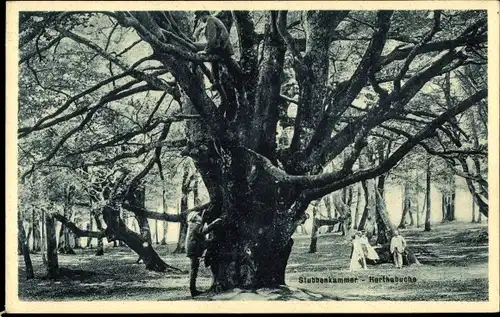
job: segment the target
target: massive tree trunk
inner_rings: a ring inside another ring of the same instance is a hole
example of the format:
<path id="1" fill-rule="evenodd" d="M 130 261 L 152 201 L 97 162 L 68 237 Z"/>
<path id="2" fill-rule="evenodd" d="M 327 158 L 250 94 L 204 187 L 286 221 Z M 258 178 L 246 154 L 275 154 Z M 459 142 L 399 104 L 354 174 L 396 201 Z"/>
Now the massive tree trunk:
<path id="1" fill-rule="evenodd" d="M 18 213 L 18 242 L 22 251 L 22 254 L 24 259 L 26 271 L 26 278 L 29 279 L 34 278 L 34 273 L 32 264 L 30 256 L 30 252 L 28 242 L 26 236 L 25 230 L 23 225 L 23 221 L 20 215 L 20 213 Z"/>

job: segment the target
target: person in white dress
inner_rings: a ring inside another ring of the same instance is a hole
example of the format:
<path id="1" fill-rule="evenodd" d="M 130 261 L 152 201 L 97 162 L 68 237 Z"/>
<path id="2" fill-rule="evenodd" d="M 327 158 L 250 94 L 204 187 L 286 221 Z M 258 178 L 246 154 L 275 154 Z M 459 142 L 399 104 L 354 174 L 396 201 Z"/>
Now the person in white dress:
<path id="1" fill-rule="evenodd" d="M 355 235 L 352 236 L 351 244 L 352 248 L 352 251 L 350 265 L 350 271 L 354 271 L 362 269 L 366 269 L 366 261 L 361 241 L 361 232 L 358 231 Z"/>

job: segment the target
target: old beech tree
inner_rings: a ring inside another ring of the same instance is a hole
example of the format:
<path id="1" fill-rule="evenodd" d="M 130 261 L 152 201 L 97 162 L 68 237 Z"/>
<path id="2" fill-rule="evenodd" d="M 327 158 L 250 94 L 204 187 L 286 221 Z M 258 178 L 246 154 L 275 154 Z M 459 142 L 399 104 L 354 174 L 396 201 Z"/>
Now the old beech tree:
<path id="1" fill-rule="evenodd" d="M 81 115 L 82 120 L 73 121 L 73 128 L 61 136 L 55 136 L 57 143 L 49 154 L 33 164 L 32 170 L 57 159 L 64 143 L 92 124 L 95 115 L 104 104 L 146 91 L 158 91 L 180 105 L 181 111 L 174 117 L 146 121 L 142 131 L 131 131 L 126 135 L 111 136 L 107 144 L 97 143 L 91 150 L 119 144 L 146 129 L 158 131 L 157 145 L 136 149 L 150 160 L 145 169 L 129 179 L 126 188 L 136 188 L 139 180 L 158 162 L 162 148 L 169 145 L 169 130 L 172 122 L 185 121 L 187 139 L 183 144 L 182 155 L 191 157 L 209 193 L 210 202 L 194 208 L 204 211 L 206 222 L 222 216 L 223 228 L 214 232 L 216 242 L 209 251 L 214 257 L 213 271 L 218 289 L 272 287 L 285 284 L 285 270 L 293 244 L 292 233 L 306 218 L 305 210 L 311 202 L 344 187 L 385 174 L 416 146 L 423 146 L 435 156 L 471 151 L 453 143 L 447 148 L 434 140 L 447 140 L 456 124 L 458 116 L 477 104 L 485 104 L 487 97 L 487 88 L 479 84 L 467 94 L 462 91 L 454 95 L 450 108 L 424 111 L 418 98 L 429 82 L 466 67 L 484 69 L 487 35 L 486 15 L 480 12 L 306 11 L 302 12 L 272 11 L 267 12 L 223 11 L 215 13 L 230 32 L 235 54 L 229 62 L 214 54 L 208 55 L 203 52 L 203 43 L 193 38 L 194 12 L 162 11 L 85 13 L 79 12 L 32 12 L 21 16 L 20 23 L 24 27 L 20 42 L 21 50 L 20 65 L 51 52 L 64 40 L 78 43 L 78 47 L 114 67 L 115 72 L 97 85 L 88 88 L 83 80 L 80 95 L 71 96 L 49 115 L 35 117 L 34 125 L 21 125 L 18 132 L 20 139 Z M 127 228 L 119 213 L 120 206 L 148 217 L 176 222 L 183 216 L 154 213 L 142 208 L 133 189 L 114 196 L 114 188 L 104 199 L 114 200 L 105 205 L 102 215 L 107 228 L 104 233 L 122 241 L 136 251 L 151 269 L 164 270 L 166 266 L 144 237 Z M 88 19 L 112 21 L 115 29 L 125 29 L 152 52 L 149 56 L 135 56 L 132 62 L 121 54 L 107 50 L 109 43 L 96 43 L 73 27 L 79 15 Z M 375 138 L 397 132 L 397 125 L 412 122 L 414 129 L 401 131 L 399 143 L 393 145 L 388 156 L 371 166 L 360 166 L 359 159 L 368 143 Z M 349 49 L 346 43 L 356 43 L 342 78 L 331 80 L 339 62 L 346 62 L 346 58 L 335 55 L 339 46 Z M 81 97 L 110 86 L 94 104 L 74 109 L 68 107 Z M 212 76 L 210 66 L 211 61 L 220 61 L 222 86 L 211 92 Z M 278 136 L 284 128 L 290 132 L 288 143 L 282 147 Z M 371 94 L 372 100 L 362 107 L 353 103 L 367 94 Z M 295 95 L 283 88 L 291 79 L 296 87 Z M 143 62 L 156 62 L 155 67 L 142 67 Z M 336 161 L 333 170 L 326 171 L 325 165 Z M 287 111 L 290 106 L 296 107 L 296 115 Z M 119 161 L 119 154 L 108 161 Z M 50 37 L 39 39 L 45 31 Z M 385 214 L 382 218 L 389 225 Z"/>

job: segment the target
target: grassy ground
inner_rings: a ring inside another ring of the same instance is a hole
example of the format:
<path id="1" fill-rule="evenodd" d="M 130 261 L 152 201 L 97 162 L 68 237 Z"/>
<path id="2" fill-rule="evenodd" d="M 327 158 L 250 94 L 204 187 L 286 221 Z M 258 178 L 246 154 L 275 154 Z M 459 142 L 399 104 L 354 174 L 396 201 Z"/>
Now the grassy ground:
<path id="1" fill-rule="evenodd" d="M 389 263 L 371 267 L 365 272 L 348 272 L 350 249 L 344 237 L 332 233 L 320 235 L 318 241 L 318 253 L 308 254 L 309 236 L 297 235 L 287 270 L 287 283 L 291 288 L 291 292 L 275 292 L 268 290 L 250 293 L 234 292 L 209 297 L 201 297 L 202 300 L 219 299 L 261 299 L 285 300 L 289 299 L 346 300 L 391 300 L 488 301 L 488 256 L 487 225 L 453 223 L 436 225 L 430 233 L 414 229 L 402 231 L 409 244 L 423 265 L 395 269 Z M 19 256 L 19 296 L 21 300 L 87 300 L 188 300 L 188 274 L 159 273 L 147 271 L 142 264 L 135 264 L 137 255 L 125 247 L 109 247 L 104 256 L 97 257 L 93 255 L 94 250 L 76 250 L 78 255 L 59 255 L 60 267 L 81 271 L 73 277 L 52 281 L 42 279 L 44 269 L 39 254 L 31 255 L 37 279 L 25 280 L 23 259 Z M 189 261 L 184 254 L 173 254 L 174 245 L 155 247 L 159 254 L 167 263 L 187 271 L 189 267 Z M 202 264 L 198 281 L 199 288 L 206 289 L 210 283 L 210 272 Z M 373 282 L 375 278 L 409 277 L 416 282 Z M 306 279 L 331 277 L 330 283 L 300 283 Z M 358 277 L 358 283 L 332 283 L 333 279 Z"/>

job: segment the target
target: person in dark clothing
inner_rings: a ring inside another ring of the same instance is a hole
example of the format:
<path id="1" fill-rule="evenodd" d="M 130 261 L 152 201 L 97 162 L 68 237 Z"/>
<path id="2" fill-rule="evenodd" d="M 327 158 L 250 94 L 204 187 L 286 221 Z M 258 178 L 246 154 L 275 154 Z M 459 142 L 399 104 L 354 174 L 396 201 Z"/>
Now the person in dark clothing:
<path id="1" fill-rule="evenodd" d="M 189 285 L 192 298 L 202 293 L 196 289 L 196 282 L 200 261 L 200 256 L 201 258 L 206 247 L 206 235 L 214 229 L 223 220 L 220 218 L 216 218 L 213 222 L 206 226 L 203 225 L 202 217 L 199 212 L 193 211 L 188 214 L 187 219 L 188 227 L 186 241 L 186 252 L 191 261 L 190 272 L 190 283 Z"/>

